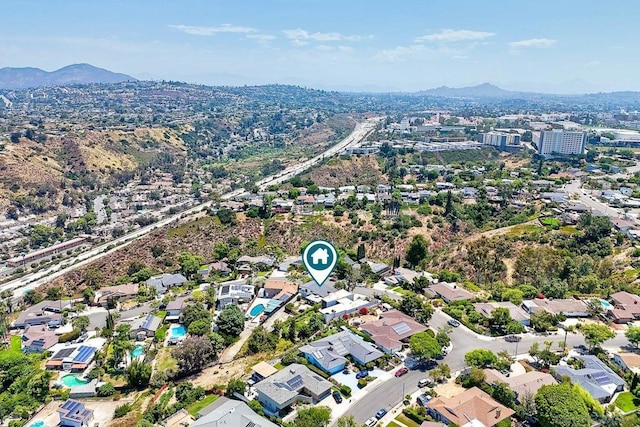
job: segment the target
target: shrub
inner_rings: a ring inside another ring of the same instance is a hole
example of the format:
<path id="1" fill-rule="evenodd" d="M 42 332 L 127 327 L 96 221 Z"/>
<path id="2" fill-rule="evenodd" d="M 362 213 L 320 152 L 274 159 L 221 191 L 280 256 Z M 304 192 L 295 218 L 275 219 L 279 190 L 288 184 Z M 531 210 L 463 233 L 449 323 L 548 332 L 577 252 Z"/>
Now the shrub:
<path id="1" fill-rule="evenodd" d="M 59 339 L 59 343 L 63 343 L 67 342 L 72 341 L 80 337 L 81 333 L 81 329 L 73 329 L 73 330 L 67 333 L 60 335 Z"/>
<path id="2" fill-rule="evenodd" d="M 359 388 L 363 388 L 367 385 L 367 381 L 364 379 L 362 378 L 358 380 L 358 386 Z"/>
<path id="3" fill-rule="evenodd" d="M 350 397 L 351 395 L 351 389 L 350 387 L 346 385 L 342 385 L 339 390 L 342 395 L 346 397 Z"/>
<path id="4" fill-rule="evenodd" d="M 97 396 L 100 397 L 106 397 L 115 394 L 115 390 L 114 386 L 110 383 L 107 382 L 101 386 L 97 389 Z"/>
<path id="5" fill-rule="evenodd" d="M 115 409 L 114 414 L 114 418 L 119 418 L 124 416 L 132 410 L 132 408 L 130 404 L 122 404 L 124 405 L 117 406 Z"/>

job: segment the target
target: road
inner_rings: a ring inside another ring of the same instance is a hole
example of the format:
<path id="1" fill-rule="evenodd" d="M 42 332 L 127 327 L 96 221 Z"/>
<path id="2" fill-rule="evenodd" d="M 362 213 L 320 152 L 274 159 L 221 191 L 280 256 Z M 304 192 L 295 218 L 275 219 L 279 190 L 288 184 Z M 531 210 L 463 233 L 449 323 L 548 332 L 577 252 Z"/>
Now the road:
<path id="1" fill-rule="evenodd" d="M 577 195 L 582 203 L 588 207 L 593 211 L 598 211 L 603 213 L 610 218 L 621 218 L 622 214 L 617 210 L 604 203 L 600 202 L 581 188 L 582 182 L 577 179 L 571 181 L 563 186 L 562 188 L 570 194 Z"/>
<path id="2" fill-rule="evenodd" d="M 59 264 L 24 276 L 6 283 L 0 286 L 0 291 L 9 290 L 14 291 L 14 298 L 20 298 L 26 291 L 37 288 L 51 280 L 114 252 L 157 229 L 178 221 L 181 217 L 191 215 L 203 209 L 211 206 L 214 202 L 208 201 L 166 218 L 148 226 L 142 227 L 124 236 L 109 241 L 63 261 Z M 300 164 L 288 168 L 275 175 L 266 178 L 256 183 L 261 189 L 268 186 L 281 183 L 319 163 L 326 158 L 336 155 L 346 148 L 356 144 L 366 137 L 375 127 L 381 118 L 371 118 L 362 123 L 358 123 L 352 133 L 343 140 L 319 155 Z M 243 187 L 220 196 L 222 200 L 230 199 L 244 192 Z"/>
<path id="3" fill-rule="evenodd" d="M 497 352 L 506 350 L 513 354 L 526 354 L 531 345 L 535 342 L 554 341 L 554 350 L 559 348 L 555 343 L 564 341 L 565 337 L 564 332 L 557 335 L 541 336 L 529 334 L 523 334 L 520 343 L 510 343 L 501 338 L 494 338 L 486 337 L 478 338 L 476 334 L 462 326 L 457 328 L 447 328 L 453 347 L 449 354 L 438 362 L 448 364 L 452 372 L 459 371 L 465 368 L 464 354 L 474 349 L 481 348 L 488 349 Z M 353 415 L 357 422 L 362 423 L 375 414 L 377 410 L 384 407 L 388 409 L 392 408 L 403 400 L 404 395 L 415 393 L 418 389 L 417 384 L 419 380 L 428 376 L 428 371 L 410 370 L 407 374 L 399 378 L 392 378 L 369 391 L 363 398 L 355 402 L 344 415 Z M 445 328 L 450 317 L 441 311 L 436 311 L 428 324 L 434 328 Z M 604 347 L 621 347 L 627 345 L 628 341 L 623 334 L 618 334 L 615 338 L 604 343 Z M 584 340 L 582 334 L 567 334 L 567 347 L 584 344 Z"/>

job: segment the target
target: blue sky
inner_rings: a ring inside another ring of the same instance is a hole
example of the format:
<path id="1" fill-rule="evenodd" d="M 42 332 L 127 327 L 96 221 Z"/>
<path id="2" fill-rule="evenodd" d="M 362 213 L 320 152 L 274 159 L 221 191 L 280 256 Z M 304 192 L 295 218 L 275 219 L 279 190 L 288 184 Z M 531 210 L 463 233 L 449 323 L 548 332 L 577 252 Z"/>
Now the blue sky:
<path id="1" fill-rule="evenodd" d="M 390 90 L 415 91 L 444 85 L 463 86 L 489 82 L 508 89 L 564 93 L 622 90 L 640 90 L 640 26 L 638 22 L 638 5 L 634 0 L 612 2 L 565 0 L 510 1 L 482 0 L 459 1 L 453 0 L 384 1 L 370 0 L 185 0 L 125 1 L 51 0 L 29 1 L 0 0 L 3 19 L 0 28 L 0 67 L 34 66 L 50 71 L 72 63 L 88 63 L 141 78 L 168 79 L 216 85 L 264 84 L 269 83 L 295 84 L 322 89 L 381 91 Z"/>

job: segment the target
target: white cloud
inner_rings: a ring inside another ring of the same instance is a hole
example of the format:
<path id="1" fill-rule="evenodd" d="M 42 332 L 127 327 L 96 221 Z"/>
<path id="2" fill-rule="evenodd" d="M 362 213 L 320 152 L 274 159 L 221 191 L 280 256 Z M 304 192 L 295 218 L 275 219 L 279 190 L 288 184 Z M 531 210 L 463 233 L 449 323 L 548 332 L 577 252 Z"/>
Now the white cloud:
<path id="1" fill-rule="evenodd" d="M 346 35 L 336 32 L 331 32 L 323 33 L 319 32 L 311 33 L 300 28 L 290 30 L 284 30 L 282 31 L 287 38 L 293 40 L 294 44 L 303 45 L 298 42 L 311 41 L 323 42 L 344 41 L 351 41 L 355 42 L 373 38 L 372 35 L 365 36 L 357 35 Z"/>
<path id="2" fill-rule="evenodd" d="M 414 40 L 415 43 L 434 42 L 445 43 L 465 41 L 473 41 L 482 40 L 494 36 L 495 33 L 479 31 L 444 29 L 438 32 L 418 37 Z"/>
<path id="3" fill-rule="evenodd" d="M 257 40 L 259 42 L 267 42 L 276 39 L 276 37 L 272 35 L 266 34 L 247 34 L 245 38 Z"/>
<path id="4" fill-rule="evenodd" d="M 374 57 L 374 59 L 385 61 L 392 61 L 404 59 L 407 57 L 414 57 L 422 54 L 427 50 L 424 45 L 412 45 L 410 46 L 398 46 L 392 49 L 383 50 L 377 53 Z"/>
<path id="5" fill-rule="evenodd" d="M 242 34 L 253 33 L 258 33 L 257 29 L 249 27 L 238 26 L 229 24 L 223 24 L 219 26 L 209 27 L 178 25 L 169 25 L 170 28 L 192 35 L 211 36 L 221 33 L 238 33 Z"/>
<path id="6" fill-rule="evenodd" d="M 528 39 L 509 43 L 509 46 L 512 51 L 518 51 L 523 49 L 532 48 L 549 48 L 556 44 L 556 40 L 552 39 L 542 38 L 534 38 L 532 39 Z"/>

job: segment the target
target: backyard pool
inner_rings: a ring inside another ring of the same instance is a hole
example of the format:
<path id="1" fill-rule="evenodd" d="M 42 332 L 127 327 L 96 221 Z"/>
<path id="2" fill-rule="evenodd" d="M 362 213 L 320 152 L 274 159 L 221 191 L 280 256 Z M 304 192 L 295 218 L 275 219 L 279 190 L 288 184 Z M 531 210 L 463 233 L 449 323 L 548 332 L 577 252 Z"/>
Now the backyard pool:
<path id="1" fill-rule="evenodd" d="M 264 305 L 262 304 L 257 304 L 259 305 L 255 305 L 250 311 L 250 316 L 254 317 L 258 315 L 264 311 L 265 309 Z"/>
<path id="2" fill-rule="evenodd" d="M 79 386 L 87 384 L 89 381 L 78 379 L 77 375 L 71 374 L 67 374 L 61 378 L 62 383 L 66 386 L 69 387 Z"/>
<path id="3" fill-rule="evenodd" d="M 185 325 L 175 325 L 170 328 L 170 339 L 180 339 L 185 337 L 186 335 L 186 330 L 184 326 Z"/>
<path id="4" fill-rule="evenodd" d="M 143 345 L 139 345 L 135 347 L 131 353 L 132 358 L 136 358 L 143 355 L 144 353 L 144 347 Z"/>
<path id="5" fill-rule="evenodd" d="M 37 422 L 30 424 L 30 426 L 28 427 L 43 427 L 44 425 L 44 421 L 37 421 Z"/>
<path id="6" fill-rule="evenodd" d="M 608 309 L 612 308 L 612 305 L 608 302 L 604 300 L 601 299 L 600 302 L 602 306 L 604 309 Z"/>

